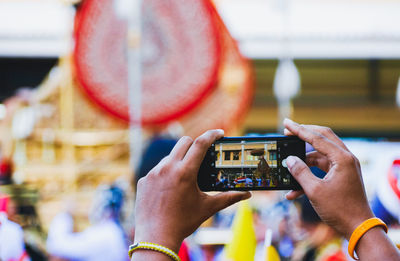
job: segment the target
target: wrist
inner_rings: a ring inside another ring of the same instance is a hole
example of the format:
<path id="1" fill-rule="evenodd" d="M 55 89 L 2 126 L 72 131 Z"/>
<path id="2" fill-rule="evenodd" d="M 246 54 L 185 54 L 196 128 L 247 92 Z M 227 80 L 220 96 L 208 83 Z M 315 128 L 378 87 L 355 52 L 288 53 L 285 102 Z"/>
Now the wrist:
<path id="1" fill-rule="evenodd" d="M 397 248 L 391 241 L 388 237 L 384 230 L 380 227 L 375 227 L 371 229 L 361 238 L 356 246 L 355 251 L 357 255 L 360 260 L 399 260 L 400 256 L 399 252 Z"/>
<path id="2" fill-rule="evenodd" d="M 385 223 L 381 220 L 378 218 L 370 218 L 361 223 L 354 231 L 351 236 L 349 241 L 348 250 L 349 255 L 354 259 L 358 259 L 354 256 L 354 252 L 357 252 L 356 248 L 359 245 L 363 238 L 365 238 L 364 242 L 368 242 L 368 238 L 372 237 L 367 235 L 375 235 L 374 238 L 376 238 L 377 232 L 376 228 L 383 228 L 386 234 L 387 232 L 387 227 Z"/>
<path id="3" fill-rule="evenodd" d="M 384 231 L 381 227 L 374 227 L 370 229 L 360 238 L 355 248 L 356 253 L 359 255 L 363 248 L 369 248 L 370 245 L 374 243 L 374 242 L 377 238 L 386 237 L 386 233 Z"/>
<path id="4" fill-rule="evenodd" d="M 163 260 L 167 261 L 171 261 L 171 258 L 163 253 L 149 250 L 144 249 L 140 249 L 132 253 L 132 256 L 130 260 L 135 261 L 159 261 Z"/>
<path id="5" fill-rule="evenodd" d="M 366 213 L 362 215 L 359 215 L 359 218 L 353 218 L 352 222 L 348 222 L 349 226 L 348 227 L 345 231 L 344 236 L 349 241 L 352 234 L 357 228 L 357 227 L 365 221 L 371 218 L 375 217 L 372 211 L 366 211 Z"/>
<path id="6" fill-rule="evenodd" d="M 159 253 L 164 255 L 164 257 L 168 257 L 175 261 L 181 261 L 177 253 L 170 249 L 165 246 L 153 243 L 147 242 L 140 242 L 130 246 L 129 249 L 128 254 L 131 259 L 134 253 L 141 250 L 146 250 Z M 150 252 L 143 255 L 150 256 Z M 161 258 L 159 254 L 159 258 Z M 137 254 L 136 257 L 138 256 Z"/>
<path id="7" fill-rule="evenodd" d="M 178 253 L 183 240 L 175 239 L 171 236 L 165 236 L 163 235 L 150 232 L 151 233 L 141 234 L 135 234 L 135 238 L 134 239 L 135 243 L 144 242 L 148 242 L 161 245 L 166 247 L 170 249 L 176 253 Z"/>

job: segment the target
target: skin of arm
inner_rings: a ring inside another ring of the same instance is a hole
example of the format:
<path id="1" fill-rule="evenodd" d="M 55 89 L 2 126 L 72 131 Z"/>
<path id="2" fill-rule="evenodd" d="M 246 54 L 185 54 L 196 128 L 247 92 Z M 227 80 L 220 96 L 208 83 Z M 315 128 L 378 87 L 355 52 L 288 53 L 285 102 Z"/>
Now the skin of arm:
<path id="1" fill-rule="evenodd" d="M 165 246 L 177 253 L 183 240 L 192 233 L 206 220 L 220 210 L 229 206 L 241 200 L 247 199 L 252 195 L 248 192 L 224 192 L 212 196 L 200 191 L 197 182 L 198 171 L 206 152 L 213 142 L 224 135 L 223 130 L 211 130 L 206 132 L 193 141 L 190 137 L 184 137 L 179 140 L 169 155 L 165 158 L 144 177 L 139 180 L 138 185 L 135 209 L 135 242 L 150 242 Z M 136 250 L 132 256 L 132 260 L 138 261 L 143 260 L 149 261 L 156 260 L 172 260 L 167 255 L 153 251 L 145 250 Z"/>
<path id="2" fill-rule="evenodd" d="M 291 173 L 303 188 L 303 191 L 291 191 L 285 197 L 291 201 L 304 193 L 308 196 L 312 205 L 323 221 L 332 227 L 337 231 L 345 238 L 349 240 L 352 233 L 358 225 L 367 219 L 374 217 L 368 203 L 362 179 L 360 165 L 358 160 L 332 130 L 326 127 L 311 125 L 301 125 L 286 118 L 284 122 L 285 128 L 284 135 L 295 135 L 312 145 L 316 151 L 308 153 L 305 162 L 294 156 L 287 157 L 287 164 Z M 366 232 L 359 241 L 356 247 L 356 252 L 360 260 L 400 260 L 400 255 L 397 249 L 387 236 L 382 228 L 376 227 Z M 309 168 L 311 166 L 316 166 L 328 173 L 322 180 L 313 175 Z"/>

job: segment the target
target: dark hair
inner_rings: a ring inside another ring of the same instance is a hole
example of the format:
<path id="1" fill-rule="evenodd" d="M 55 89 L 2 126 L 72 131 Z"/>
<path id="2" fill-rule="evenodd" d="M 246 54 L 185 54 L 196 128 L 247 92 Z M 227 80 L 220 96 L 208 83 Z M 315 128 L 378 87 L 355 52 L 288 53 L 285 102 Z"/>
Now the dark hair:
<path id="1" fill-rule="evenodd" d="M 300 213 L 301 219 L 304 223 L 314 224 L 322 222 L 320 218 L 312 206 L 309 200 L 306 196 L 304 196 L 298 199 L 298 200 L 301 210 L 301 215 Z"/>
<path id="2" fill-rule="evenodd" d="M 149 144 L 142 154 L 142 158 L 136 173 L 134 183 L 135 187 L 139 179 L 147 175 L 148 172 L 152 169 L 165 157 L 169 155 L 175 145 L 177 141 L 176 139 L 165 137 L 159 136 L 155 136 L 157 137 L 153 137 Z"/>

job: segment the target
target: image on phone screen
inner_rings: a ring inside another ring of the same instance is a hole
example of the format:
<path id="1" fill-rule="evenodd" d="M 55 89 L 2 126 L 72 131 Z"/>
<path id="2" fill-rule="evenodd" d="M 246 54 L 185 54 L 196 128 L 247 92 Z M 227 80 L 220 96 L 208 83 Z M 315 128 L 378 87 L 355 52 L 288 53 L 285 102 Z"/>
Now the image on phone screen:
<path id="1" fill-rule="evenodd" d="M 286 157 L 289 155 L 299 155 L 303 159 L 305 152 L 305 143 L 297 139 L 253 139 L 245 138 L 241 139 L 237 138 L 225 138 L 214 143 L 209 150 L 209 161 L 211 166 L 206 170 L 210 173 L 208 178 L 203 177 L 203 183 L 207 180 L 207 184 L 202 184 L 210 190 L 253 190 L 262 189 L 266 190 L 281 189 L 295 189 L 300 187 L 291 175 L 286 164 Z M 207 172 L 201 175 L 207 175 Z"/>

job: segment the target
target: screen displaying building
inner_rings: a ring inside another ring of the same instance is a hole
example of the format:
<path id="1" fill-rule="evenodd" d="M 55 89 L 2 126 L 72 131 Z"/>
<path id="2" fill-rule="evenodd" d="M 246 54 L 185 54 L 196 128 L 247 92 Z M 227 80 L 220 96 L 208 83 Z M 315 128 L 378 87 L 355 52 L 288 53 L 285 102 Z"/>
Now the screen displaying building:
<path id="1" fill-rule="evenodd" d="M 225 187 L 276 187 L 281 180 L 278 176 L 278 160 L 277 141 L 250 142 L 242 141 L 243 142 L 227 143 L 220 143 L 215 145 L 216 159 L 215 165 L 218 172 L 218 181 Z"/>

